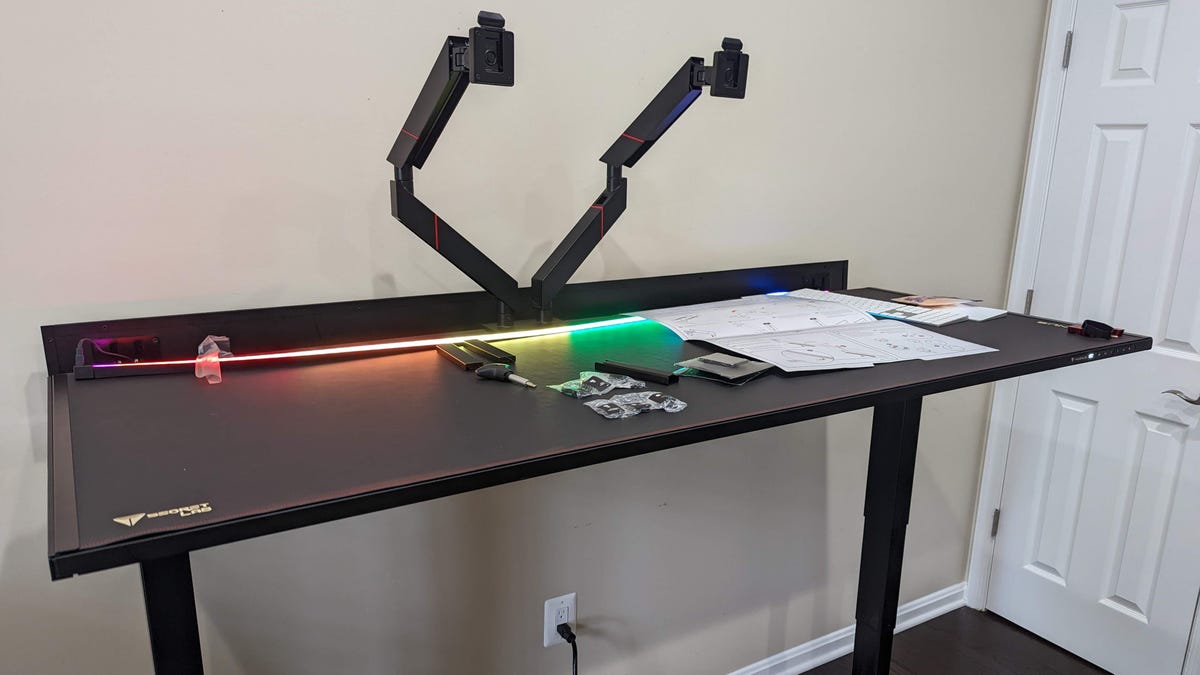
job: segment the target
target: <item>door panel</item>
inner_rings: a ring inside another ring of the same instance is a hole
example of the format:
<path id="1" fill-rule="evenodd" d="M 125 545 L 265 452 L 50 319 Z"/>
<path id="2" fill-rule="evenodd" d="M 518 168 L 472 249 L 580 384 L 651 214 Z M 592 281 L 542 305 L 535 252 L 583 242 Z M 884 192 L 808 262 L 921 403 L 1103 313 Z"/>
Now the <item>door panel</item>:
<path id="1" fill-rule="evenodd" d="M 1155 382 L 1188 380 L 1200 389 L 1200 361 L 1185 360 L 1182 369 L 1178 357 L 1153 352 L 1021 379 L 987 608 L 1114 672 L 1136 674 L 1179 673 L 1200 585 L 1200 410 L 1163 393 Z"/>
<path id="2" fill-rule="evenodd" d="M 1172 262 L 1170 272 L 1171 283 L 1163 297 L 1169 308 L 1166 312 L 1166 326 L 1161 344 L 1165 347 L 1182 350 L 1192 354 L 1200 354 L 1200 265 L 1196 264 L 1200 257 L 1200 169 L 1200 123 L 1189 125 L 1184 133 L 1183 181 L 1177 206 L 1172 218 L 1176 223 L 1175 235 L 1180 253 Z"/>
<path id="3" fill-rule="evenodd" d="M 1088 0 L 1077 4 L 1072 58 L 1065 87 L 1036 268 L 1033 314 L 1076 320 L 1096 319 L 1156 338 L 1152 352 L 1020 379 L 1018 388 L 987 607 L 1117 674 L 1180 673 L 1200 587 L 1200 408 L 1160 393 L 1171 388 L 1200 392 L 1200 102 L 1200 2 L 1182 0 L 1139 2 Z"/>

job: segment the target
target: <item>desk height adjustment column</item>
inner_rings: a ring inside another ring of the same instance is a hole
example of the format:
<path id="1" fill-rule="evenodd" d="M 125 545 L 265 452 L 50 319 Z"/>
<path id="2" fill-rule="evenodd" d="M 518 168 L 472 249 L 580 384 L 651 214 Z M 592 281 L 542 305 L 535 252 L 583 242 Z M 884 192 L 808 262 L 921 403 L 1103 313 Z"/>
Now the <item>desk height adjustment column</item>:
<path id="1" fill-rule="evenodd" d="M 853 668 L 854 675 L 885 675 L 889 673 L 906 532 L 910 509 L 922 399 L 918 398 L 879 404 L 874 409 L 864 512 L 865 517 L 858 592 Z"/>
<path id="2" fill-rule="evenodd" d="M 183 553 L 173 556 L 140 562 L 140 566 L 149 630 L 154 672 L 159 675 L 204 675 L 189 555 Z"/>

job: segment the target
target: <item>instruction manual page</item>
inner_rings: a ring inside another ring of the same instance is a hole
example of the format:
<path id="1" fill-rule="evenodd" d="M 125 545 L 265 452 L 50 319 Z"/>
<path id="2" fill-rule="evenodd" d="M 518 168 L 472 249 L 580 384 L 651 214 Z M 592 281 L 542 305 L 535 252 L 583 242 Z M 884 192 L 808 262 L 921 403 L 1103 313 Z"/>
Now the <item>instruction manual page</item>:
<path id="1" fill-rule="evenodd" d="M 685 340 L 702 340 L 711 341 L 716 338 L 756 335 L 871 322 L 875 319 L 866 312 L 833 302 L 778 296 L 753 296 L 753 297 L 641 312 L 638 316 L 661 323 Z"/>
<path id="2" fill-rule="evenodd" d="M 996 349 L 946 336 L 899 321 L 876 319 L 865 312 L 835 302 L 786 296 L 762 296 L 641 312 L 637 316 L 659 322 L 684 340 L 701 340 L 791 372 L 869 367 L 875 364 L 916 359 L 930 360 L 990 352 Z"/>

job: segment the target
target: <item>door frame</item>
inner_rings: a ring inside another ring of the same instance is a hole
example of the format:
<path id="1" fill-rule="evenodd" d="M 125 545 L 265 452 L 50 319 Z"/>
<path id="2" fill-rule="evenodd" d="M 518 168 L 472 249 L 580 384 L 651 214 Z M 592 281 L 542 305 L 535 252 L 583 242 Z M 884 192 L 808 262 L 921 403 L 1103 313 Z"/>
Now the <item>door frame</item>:
<path id="1" fill-rule="evenodd" d="M 1026 291 L 1033 286 L 1051 175 L 1051 169 L 1066 81 L 1066 70 L 1062 65 L 1067 32 L 1073 29 L 1078 0 L 1049 0 L 1034 113 L 1029 142 L 1005 306 L 1008 311 L 1024 313 Z M 965 599 L 967 606 L 981 610 L 985 608 L 990 578 L 995 541 L 991 535 L 994 509 L 999 509 L 1011 435 L 1012 423 L 1020 380 L 1012 379 L 996 382 L 993 390 L 966 578 Z"/>
<path id="2" fill-rule="evenodd" d="M 1049 0 L 1034 113 L 1030 136 L 1005 306 L 1011 312 L 1024 312 L 1026 291 L 1033 288 L 1051 176 L 1051 170 L 1066 82 L 1067 70 L 1062 66 L 1067 33 L 1073 30 L 1078 0 Z M 990 410 L 964 592 L 966 605 L 980 611 L 986 608 L 995 542 L 991 534 L 994 510 L 999 509 L 1011 439 L 1011 427 L 1020 381 L 1013 379 L 995 383 Z M 1200 675 L 1200 607 L 1199 603 L 1194 618 L 1181 675 Z"/>

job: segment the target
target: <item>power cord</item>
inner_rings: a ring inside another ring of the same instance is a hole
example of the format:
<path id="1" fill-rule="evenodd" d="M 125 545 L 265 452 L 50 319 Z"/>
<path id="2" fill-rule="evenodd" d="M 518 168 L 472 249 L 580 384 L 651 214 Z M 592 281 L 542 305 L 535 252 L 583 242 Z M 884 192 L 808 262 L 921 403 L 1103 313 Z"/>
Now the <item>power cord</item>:
<path id="1" fill-rule="evenodd" d="M 77 344 L 75 354 L 76 365 L 83 365 L 84 358 L 83 353 L 83 345 L 86 343 L 91 344 L 94 352 L 115 358 L 121 362 L 132 362 L 136 360 L 132 357 L 103 349 L 97 341 L 91 338 L 82 338 Z"/>
<path id="2" fill-rule="evenodd" d="M 556 626 L 556 631 L 567 643 L 571 645 L 572 651 L 572 675 L 578 675 L 578 652 L 576 642 L 576 636 L 569 624 L 563 623 Z"/>

